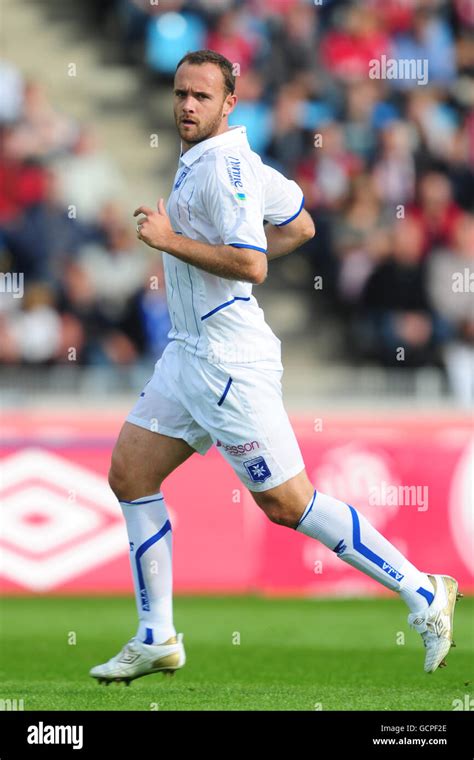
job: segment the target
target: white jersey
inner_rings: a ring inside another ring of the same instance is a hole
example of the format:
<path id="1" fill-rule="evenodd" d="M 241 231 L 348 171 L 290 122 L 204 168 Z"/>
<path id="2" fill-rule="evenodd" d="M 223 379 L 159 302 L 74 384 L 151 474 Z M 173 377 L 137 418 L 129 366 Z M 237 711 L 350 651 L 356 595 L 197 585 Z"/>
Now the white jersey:
<path id="1" fill-rule="evenodd" d="M 198 143 L 181 156 L 172 191 L 167 204 L 167 210 L 174 231 L 189 238 L 211 244 L 222 244 L 266 252 L 265 220 L 281 227 L 296 218 L 303 208 L 304 196 L 298 185 L 262 162 L 260 157 L 249 146 L 245 127 L 237 126 L 224 133 Z M 227 279 L 209 273 L 163 252 L 163 259 L 168 303 L 172 327 L 168 336 L 196 356 L 207 358 L 211 363 L 228 362 L 242 363 L 264 360 L 280 363 L 280 342 L 265 321 L 263 312 L 252 293 L 252 283 Z"/>

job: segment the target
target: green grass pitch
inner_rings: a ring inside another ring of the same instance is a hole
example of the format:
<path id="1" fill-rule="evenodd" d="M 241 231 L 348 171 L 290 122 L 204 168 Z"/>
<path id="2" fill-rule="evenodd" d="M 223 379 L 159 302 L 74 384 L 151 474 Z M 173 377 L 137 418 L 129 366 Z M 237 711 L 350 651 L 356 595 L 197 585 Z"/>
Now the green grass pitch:
<path id="1" fill-rule="evenodd" d="M 183 632 L 188 661 L 185 667 L 170 678 L 158 673 L 133 681 L 128 688 L 123 684 L 100 685 L 88 675 L 89 668 L 114 656 L 136 630 L 135 602 L 132 597 L 94 597 L 23 597 L 4 599 L 1 606 L 0 663 L 0 699 L 23 699 L 24 710 L 327 710 L 448 710 L 473 698 L 474 597 L 464 598 L 457 604 L 455 620 L 455 647 L 448 656 L 448 667 L 428 675 L 423 672 L 424 651 L 420 637 L 406 625 L 407 609 L 400 599 L 272 599 L 253 596 L 238 597 L 176 596 L 174 607 L 176 629 Z"/>

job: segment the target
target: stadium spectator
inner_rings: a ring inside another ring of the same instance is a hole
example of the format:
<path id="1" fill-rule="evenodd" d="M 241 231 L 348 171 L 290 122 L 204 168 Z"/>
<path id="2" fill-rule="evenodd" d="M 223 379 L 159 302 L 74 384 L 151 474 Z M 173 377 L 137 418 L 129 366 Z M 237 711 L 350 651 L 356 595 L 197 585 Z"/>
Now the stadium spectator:
<path id="1" fill-rule="evenodd" d="M 380 151 L 375 163 L 373 172 L 377 191 L 385 203 L 395 208 L 401 204 L 411 203 L 414 199 L 416 176 L 416 170 L 413 151 L 412 133 L 408 124 L 400 120 L 387 123 L 380 133 Z"/>
<path id="2" fill-rule="evenodd" d="M 456 76 L 455 48 L 452 34 L 449 25 L 437 11 L 436 7 L 425 4 L 415 8 L 411 28 L 395 38 L 394 43 L 394 58 L 398 59 L 427 61 L 430 83 L 450 85 Z M 412 89 L 418 87 L 415 78 L 395 79 L 393 83 L 395 88 L 406 89 Z"/>
<path id="3" fill-rule="evenodd" d="M 23 272 L 27 281 L 41 280 L 49 283 L 54 287 L 59 287 L 65 262 L 76 254 L 80 244 L 86 241 L 92 232 L 71 216 L 61 201 L 58 180 L 52 169 L 45 173 L 45 185 L 44 198 L 38 203 L 30 205 L 20 214 L 3 227 L 6 244 L 11 254 L 13 271 Z"/>
<path id="4" fill-rule="evenodd" d="M 438 172 L 429 172 L 420 179 L 418 190 L 418 201 L 409 210 L 411 215 L 417 219 L 421 226 L 423 234 L 423 251 L 426 255 L 435 247 L 452 244 L 454 230 L 463 210 L 453 201 L 451 183 L 446 176 Z"/>
<path id="5" fill-rule="evenodd" d="M 409 218 L 398 222 L 393 226 L 391 253 L 375 269 L 368 280 L 362 294 L 362 303 L 367 312 L 366 325 L 372 349 L 376 357 L 386 365 L 399 366 L 419 366 L 436 361 L 436 350 L 442 341 L 450 335 L 449 326 L 434 313 L 429 300 L 422 261 L 423 231 L 416 219 Z"/>
<path id="6" fill-rule="evenodd" d="M 224 12 L 217 19 L 215 27 L 207 35 L 205 46 L 220 53 L 232 62 L 238 64 L 240 73 L 247 71 L 257 54 L 261 41 L 245 23 L 247 17 L 238 10 L 232 9 Z"/>
<path id="7" fill-rule="evenodd" d="M 321 59 L 323 64 L 336 79 L 345 82 L 364 79 L 368 76 L 370 61 L 374 59 L 380 59 L 382 54 L 390 56 L 393 48 L 392 41 L 383 28 L 381 17 L 369 12 L 357 2 L 346 8 L 346 12 L 342 17 L 342 28 L 337 28 L 329 32 L 323 41 L 321 49 Z"/>
<path id="8" fill-rule="evenodd" d="M 78 262 L 95 286 L 95 296 L 100 302 L 102 311 L 112 321 L 120 320 L 124 313 L 128 301 L 136 291 L 142 286 L 148 269 L 149 257 L 142 246 L 137 246 L 136 237 L 129 225 L 123 221 L 107 228 L 104 243 L 92 242 L 81 247 L 78 253 Z"/>
<path id="9" fill-rule="evenodd" d="M 40 82 L 33 80 L 29 80 L 25 82 L 21 115 L 19 119 L 15 124 L 15 128 L 11 138 L 14 142 L 16 154 L 26 159 L 48 160 L 65 153 L 70 149 L 77 136 L 78 126 L 71 117 L 58 111 L 49 100 L 45 86 Z"/>
<path id="10" fill-rule="evenodd" d="M 35 283 L 26 288 L 22 299 L 15 302 L 16 307 L 0 318 L 0 358 L 4 363 L 15 364 L 47 364 L 51 363 L 59 358 L 62 341 L 62 324 L 61 319 L 55 307 L 55 295 L 52 289 L 45 283 Z"/>
<path id="11" fill-rule="evenodd" d="M 428 289 L 431 300 L 438 313 L 452 325 L 453 330 L 452 339 L 445 345 L 443 354 L 448 376 L 452 390 L 459 401 L 468 406 L 474 401 L 474 306 L 473 302 L 474 282 L 474 217 L 464 213 L 457 221 L 453 233 L 453 241 L 451 246 L 438 249 L 431 255 L 428 267 Z"/>
<path id="12" fill-rule="evenodd" d="M 358 156 L 348 150 L 344 138 L 343 126 L 337 122 L 332 122 L 320 128 L 315 134 L 315 145 L 307 157 L 299 163 L 296 172 L 296 179 L 302 188 L 305 195 L 305 206 L 310 210 L 314 210 L 319 207 L 330 209 L 339 209 L 347 195 L 350 186 L 351 178 L 357 175 L 363 167 L 363 163 Z"/>
<path id="13" fill-rule="evenodd" d="M 115 199 L 119 200 L 125 196 L 125 183 L 116 165 L 100 148 L 98 137 L 93 129 L 87 125 L 82 127 L 73 145 L 70 153 L 55 163 L 55 168 L 61 187 L 61 196 L 65 206 L 74 208 L 76 216 L 82 223 L 93 223 L 97 218 L 98 212 L 104 203 Z"/>
<path id="14" fill-rule="evenodd" d="M 41 202 L 44 198 L 46 190 L 46 173 L 43 167 L 37 163 L 26 161 L 17 151 L 14 138 L 14 127 L 6 127 L 0 128 L 0 224 L 6 224 L 15 219 L 22 213 L 31 206 Z"/>
<path id="15" fill-rule="evenodd" d="M 347 304 L 357 303 L 365 283 L 375 267 L 383 257 L 389 253 L 389 235 L 388 230 L 393 223 L 394 213 L 383 207 L 375 187 L 375 183 L 370 175 L 358 175 L 352 180 L 351 189 L 340 215 L 334 237 L 335 250 L 339 258 L 338 292 L 343 302 Z"/>

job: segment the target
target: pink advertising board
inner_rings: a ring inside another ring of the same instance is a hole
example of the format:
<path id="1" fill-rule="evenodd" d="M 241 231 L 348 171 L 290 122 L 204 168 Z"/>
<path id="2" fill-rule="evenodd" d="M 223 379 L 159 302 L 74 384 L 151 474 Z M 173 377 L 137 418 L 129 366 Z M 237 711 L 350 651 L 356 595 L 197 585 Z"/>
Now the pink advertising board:
<path id="1" fill-rule="evenodd" d="M 0 575 L 3 592 L 13 594 L 132 593 L 127 537 L 121 511 L 107 483 L 110 454 L 126 411 L 63 410 L 2 413 L 0 454 L 2 529 L 0 540 Z M 455 575 L 464 591 L 474 593 L 473 503 L 472 497 L 474 448 L 471 423 L 460 415 L 388 414 L 377 417 L 355 414 L 327 415 L 319 422 L 310 414 L 292 417 L 310 478 L 318 490 L 332 494 L 357 507 L 423 571 Z M 335 553 L 304 535 L 270 523 L 214 447 L 204 456 L 194 455 L 162 485 L 174 532 L 174 588 L 177 593 L 253 593 L 300 595 L 365 595 L 389 592 L 339 559 Z"/>

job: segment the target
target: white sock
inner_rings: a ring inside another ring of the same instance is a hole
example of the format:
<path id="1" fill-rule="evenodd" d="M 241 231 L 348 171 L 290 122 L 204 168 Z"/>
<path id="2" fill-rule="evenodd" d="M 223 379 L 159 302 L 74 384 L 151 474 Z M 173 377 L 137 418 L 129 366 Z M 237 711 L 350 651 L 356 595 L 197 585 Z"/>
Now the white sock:
<path id="1" fill-rule="evenodd" d="M 320 541 L 326 546 L 336 552 L 339 558 L 375 579 L 385 586 L 399 593 L 412 612 L 424 611 L 433 599 L 434 589 L 427 575 L 421 572 L 413 565 L 381 534 L 373 527 L 365 517 L 351 506 L 337 499 L 315 491 L 298 524 L 296 530 Z"/>
<path id="2" fill-rule="evenodd" d="M 130 545 L 130 557 L 139 621 L 136 637 L 145 644 L 160 644 L 177 634 L 173 624 L 172 599 L 172 530 L 163 495 L 159 492 L 153 495 L 140 498 L 130 502 L 120 501 L 127 527 Z"/>

